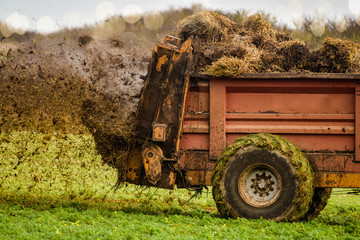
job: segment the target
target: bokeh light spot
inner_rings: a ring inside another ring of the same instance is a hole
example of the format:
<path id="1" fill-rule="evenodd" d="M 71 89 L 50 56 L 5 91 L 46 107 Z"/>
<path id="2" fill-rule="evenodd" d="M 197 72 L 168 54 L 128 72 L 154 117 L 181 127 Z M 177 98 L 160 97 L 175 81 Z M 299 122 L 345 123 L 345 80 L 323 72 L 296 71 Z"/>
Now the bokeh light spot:
<path id="1" fill-rule="evenodd" d="M 128 5 L 123 9 L 122 14 L 123 19 L 128 23 L 132 24 L 135 23 L 140 20 L 142 13 L 142 11 L 139 6 L 138 6 L 134 4 L 129 4 L 131 5 Z"/>
<path id="2" fill-rule="evenodd" d="M 1 32 L 4 37 L 10 37 L 13 33 L 13 32 L 9 30 L 7 22 L 7 19 L 4 19 L 1 23 L 0 28 Z"/>
<path id="3" fill-rule="evenodd" d="M 288 3 L 288 9 L 293 12 L 297 12 L 302 13 L 303 11 L 303 3 L 302 5 L 301 1 L 297 0 L 290 0 Z"/>
<path id="4" fill-rule="evenodd" d="M 5 32 L 8 31 L 12 33 L 10 34 L 16 33 L 20 35 L 22 35 L 28 31 L 29 26 L 29 22 L 28 18 L 24 15 L 21 15 L 17 13 L 14 13 L 10 15 L 3 21 Z M 9 33 L 6 34 L 9 35 Z"/>
<path id="5" fill-rule="evenodd" d="M 95 39 L 102 40 L 108 39 L 111 35 L 111 30 L 112 32 L 111 25 L 106 22 L 101 22 L 97 24 L 96 25 L 93 29 L 93 36 Z"/>
<path id="6" fill-rule="evenodd" d="M 28 31 L 30 23 L 29 22 L 28 18 L 24 15 L 20 15 L 19 19 L 19 23 L 17 31 L 18 34 L 22 35 L 26 33 Z"/>
<path id="7" fill-rule="evenodd" d="M 124 20 L 120 17 L 113 17 L 103 22 L 97 24 L 93 29 L 93 37 L 96 39 L 103 40 L 114 37 L 120 36 L 124 32 L 126 28 L 126 24 Z"/>
<path id="8" fill-rule="evenodd" d="M 303 4 L 298 0 L 289 0 L 286 5 L 281 4 L 276 7 L 274 13 L 280 21 L 286 23 L 289 27 L 293 28 L 297 28 L 299 27 L 297 26 L 302 24 L 303 6 Z M 298 22 L 301 21 L 301 23 Z"/>
<path id="9" fill-rule="evenodd" d="M 358 15 L 360 14 L 360 0 L 349 0 L 348 3 L 349 10 L 353 13 L 353 14 Z"/>
<path id="10" fill-rule="evenodd" d="M 164 18 L 162 14 L 158 12 L 154 11 L 147 13 L 144 18 L 144 24 L 147 29 L 151 30 L 155 30 L 159 29 L 163 26 L 164 22 Z"/>
<path id="11" fill-rule="evenodd" d="M 310 28 L 311 32 L 317 37 L 321 37 L 325 32 L 325 27 L 324 23 L 320 20 L 315 20 L 311 23 Z"/>
<path id="12" fill-rule="evenodd" d="M 356 22 L 360 27 L 360 16 L 359 14 L 356 18 Z"/>
<path id="13" fill-rule="evenodd" d="M 346 18 L 347 17 L 342 16 L 341 18 L 341 16 L 337 16 L 335 20 L 335 27 L 337 31 L 341 33 L 345 31 L 349 26 L 349 24 Z"/>
<path id="14" fill-rule="evenodd" d="M 327 17 L 335 14 L 335 10 L 333 4 L 332 5 L 331 1 L 325 0 L 321 0 L 323 1 L 319 1 L 317 8 L 316 6 L 315 15 L 319 18 L 327 18 Z"/>
<path id="15" fill-rule="evenodd" d="M 115 12 L 115 8 L 112 2 L 106 1 L 101 1 L 96 7 L 96 15 L 99 20 L 105 20 L 113 16 L 114 16 Z"/>
<path id="16" fill-rule="evenodd" d="M 49 16 L 43 16 L 38 20 L 36 28 L 39 33 L 43 35 L 45 35 L 53 33 L 55 30 L 55 25 L 53 19 Z"/>
<path id="17" fill-rule="evenodd" d="M 123 33 L 121 37 L 122 37 L 122 39 L 126 40 L 124 41 L 136 42 L 138 39 L 137 35 L 133 32 L 126 32 L 124 33 Z"/>

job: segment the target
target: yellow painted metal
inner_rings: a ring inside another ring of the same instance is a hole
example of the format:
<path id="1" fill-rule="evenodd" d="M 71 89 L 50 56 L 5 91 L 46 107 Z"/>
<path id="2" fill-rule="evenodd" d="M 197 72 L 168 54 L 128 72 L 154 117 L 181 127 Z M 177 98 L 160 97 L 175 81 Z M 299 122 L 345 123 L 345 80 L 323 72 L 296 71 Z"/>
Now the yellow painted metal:
<path id="1" fill-rule="evenodd" d="M 161 69 L 162 65 L 168 64 L 167 63 L 168 59 L 169 60 L 167 56 L 163 55 L 165 56 L 160 57 L 158 60 L 158 62 L 156 68 L 157 71 L 160 72 L 162 68 Z"/>
<path id="2" fill-rule="evenodd" d="M 154 144 L 149 143 L 144 145 L 141 154 L 143 161 L 144 166 L 146 175 L 149 182 L 155 185 L 159 181 L 161 177 L 162 167 L 161 162 L 163 158 L 163 153 L 161 149 L 161 148 Z"/>
<path id="3" fill-rule="evenodd" d="M 171 171 L 169 174 L 169 181 L 168 185 L 171 186 L 175 186 L 176 174 L 175 173 Z"/>
<path id="4" fill-rule="evenodd" d="M 344 188 L 359 188 L 360 186 L 360 173 L 344 173 L 338 172 L 340 173 L 328 172 L 319 172 L 315 174 L 315 180 L 314 178 L 315 187 L 325 187 Z"/>
<path id="5" fill-rule="evenodd" d="M 129 153 L 126 166 L 126 178 L 127 182 L 133 183 L 137 183 L 139 181 L 141 170 L 143 166 L 141 154 L 141 150 L 139 149 L 131 149 L 131 150 Z"/>
<path id="6" fill-rule="evenodd" d="M 214 171 L 210 171 L 192 170 L 188 170 L 186 173 L 186 183 L 192 186 L 211 186 L 211 179 L 213 172 Z"/>

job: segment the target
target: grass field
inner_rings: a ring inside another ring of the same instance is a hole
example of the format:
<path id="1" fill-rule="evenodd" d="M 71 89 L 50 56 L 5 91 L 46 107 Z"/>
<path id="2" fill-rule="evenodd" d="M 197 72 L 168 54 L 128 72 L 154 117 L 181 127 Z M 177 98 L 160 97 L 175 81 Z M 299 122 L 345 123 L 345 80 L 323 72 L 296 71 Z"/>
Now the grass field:
<path id="1" fill-rule="evenodd" d="M 264 220 L 229 219 L 221 218 L 217 211 L 210 192 L 203 192 L 201 196 L 188 201 L 194 193 L 180 188 L 174 191 L 151 188 L 143 188 L 132 185 L 124 186 L 114 192 L 112 187 L 116 181 L 116 172 L 102 163 L 100 158 L 94 151 L 92 139 L 88 136 L 54 136 L 14 132 L 16 133 L 0 133 L 0 239 L 360 239 L 360 196 L 340 194 L 339 190 L 335 191 L 328 204 L 320 216 L 311 222 L 285 223 L 277 223 Z"/>

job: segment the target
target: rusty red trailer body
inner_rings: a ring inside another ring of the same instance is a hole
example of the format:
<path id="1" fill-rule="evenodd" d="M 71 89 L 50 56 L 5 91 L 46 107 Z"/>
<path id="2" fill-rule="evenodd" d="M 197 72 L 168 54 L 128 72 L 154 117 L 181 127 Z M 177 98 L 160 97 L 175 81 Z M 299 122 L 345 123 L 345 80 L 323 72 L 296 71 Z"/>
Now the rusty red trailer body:
<path id="1" fill-rule="evenodd" d="M 281 135 L 300 148 L 307 156 L 315 173 L 315 187 L 360 187 L 360 75 L 342 74 L 305 74 L 273 73 L 271 74 L 244 74 L 235 79 L 220 78 L 198 75 L 191 77 L 186 100 L 185 111 L 178 164 L 178 168 L 186 172 L 186 180 L 188 185 L 211 185 L 211 178 L 216 160 L 227 146 L 233 143 L 236 139 L 252 133 L 268 133 Z"/>

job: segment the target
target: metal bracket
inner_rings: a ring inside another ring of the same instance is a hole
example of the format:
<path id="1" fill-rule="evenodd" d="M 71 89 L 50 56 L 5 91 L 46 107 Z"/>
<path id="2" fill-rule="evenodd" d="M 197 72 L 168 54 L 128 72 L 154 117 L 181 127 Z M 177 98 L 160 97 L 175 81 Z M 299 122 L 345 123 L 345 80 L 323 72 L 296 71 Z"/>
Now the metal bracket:
<path id="1" fill-rule="evenodd" d="M 152 124 L 153 130 L 152 139 L 153 141 L 164 142 L 166 141 L 166 134 L 167 124 L 154 123 Z"/>
<path id="2" fill-rule="evenodd" d="M 161 149 L 161 148 L 154 144 L 149 143 L 145 145 L 144 144 L 142 151 L 142 157 L 146 175 L 149 182 L 155 185 L 160 180 L 161 176 L 162 167 L 161 162 L 163 158 L 163 153 Z"/>

